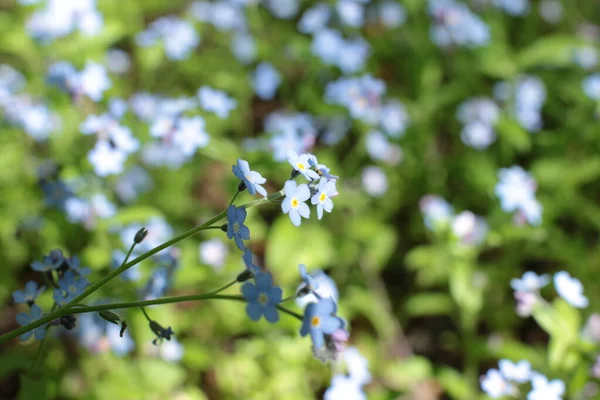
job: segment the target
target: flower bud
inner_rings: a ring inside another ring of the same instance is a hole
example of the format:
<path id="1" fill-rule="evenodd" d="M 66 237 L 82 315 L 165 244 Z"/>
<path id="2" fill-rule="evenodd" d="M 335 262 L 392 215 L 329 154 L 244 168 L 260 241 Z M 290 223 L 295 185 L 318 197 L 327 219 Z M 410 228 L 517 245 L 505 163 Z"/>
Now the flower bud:
<path id="1" fill-rule="evenodd" d="M 252 270 L 248 269 L 246 269 L 237 276 L 237 282 L 244 282 L 254 277 L 254 274 Z"/>
<path id="2" fill-rule="evenodd" d="M 227 232 L 228 228 L 228 224 L 226 223 L 224 224 L 220 227 L 223 232 Z"/>
<path id="3" fill-rule="evenodd" d="M 238 192 L 241 192 L 247 189 L 246 185 L 244 181 L 240 181 L 240 183 L 239 183 L 237 188 Z"/>
<path id="4" fill-rule="evenodd" d="M 148 234 L 148 230 L 144 227 L 142 227 L 136 234 L 134 238 L 134 242 L 137 244 L 141 243 Z"/>
<path id="5" fill-rule="evenodd" d="M 116 314 L 111 311 L 105 310 L 98 312 L 99 316 L 103 319 L 109 322 L 117 325 L 121 323 L 121 318 Z"/>
<path id="6" fill-rule="evenodd" d="M 291 171 L 290 178 L 290 179 L 294 179 L 300 175 L 300 171 L 294 169 Z"/>

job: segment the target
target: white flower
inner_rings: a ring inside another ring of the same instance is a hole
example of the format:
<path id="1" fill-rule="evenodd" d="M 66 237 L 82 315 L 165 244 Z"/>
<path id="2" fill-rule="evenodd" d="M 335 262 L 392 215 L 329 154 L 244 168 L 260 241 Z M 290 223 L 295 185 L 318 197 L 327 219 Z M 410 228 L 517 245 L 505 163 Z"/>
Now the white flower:
<path id="1" fill-rule="evenodd" d="M 97 142 L 95 147 L 88 154 L 88 159 L 94 168 L 96 175 L 102 177 L 113 174 L 119 174 L 123 172 L 123 165 L 126 159 L 127 154 L 121 150 L 110 145 L 108 142 L 102 140 Z"/>
<path id="2" fill-rule="evenodd" d="M 550 381 L 544 376 L 538 373 L 536 373 L 532 378 L 532 391 L 528 395 L 527 400 L 562 400 L 565 390 L 565 385 L 562 380 L 556 379 Z"/>
<path id="3" fill-rule="evenodd" d="M 583 293 L 583 286 L 579 280 L 570 276 L 569 272 L 561 271 L 554 275 L 554 285 L 559 295 L 568 303 L 574 307 L 579 308 L 586 308 L 589 303 L 588 298 Z"/>
<path id="4" fill-rule="evenodd" d="M 353 381 L 362 386 L 368 384 L 372 378 L 368 368 L 369 361 L 354 347 L 349 347 L 344 350 L 343 357 L 347 367 L 349 376 Z"/>
<path id="5" fill-rule="evenodd" d="M 286 196 L 282 203 L 282 211 L 289 214 L 290 219 L 295 226 L 299 226 L 301 223 L 301 217 L 308 218 L 310 217 L 310 209 L 304 202 L 310 198 L 310 190 L 306 184 L 297 185 L 295 181 L 289 180 L 284 184 L 284 190 Z"/>
<path id="6" fill-rule="evenodd" d="M 489 396 L 493 398 L 500 398 L 504 396 L 513 394 L 516 392 L 516 388 L 507 381 L 502 375 L 499 370 L 493 369 L 489 369 L 481 381 L 481 387 L 484 392 Z"/>
<path id="7" fill-rule="evenodd" d="M 333 377 L 331 385 L 324 394 L 324 400 L 366 400 L 367 398 L 362 390 L 361 386 L 350 377 L 339 374 Z"/>
<path id="8" fill-rule="evenodd" d="M 299 156 L 293 148 L 287 148 L 286 152 L 288 159 L 288 161 L 292 167 L 310 181 L 314 180 L 318 180 L 320 178 L 318 174 L 310 168 L 310 161 L 309 163 L 310 155 L 308 154 L 303 154 Z"/>
<path id="9" fill-rule="evenodd" d="M 521 279 L 513 278 L 510 283 L 512 289 L 516 291 L 523 292 L 532 292 L 539 291 L 540 289 L 548 284 L 550 279 L 548 275 L 544 274 L 539 276 L 535 273 L 531 271 L 526 271 L 523 275 Z"/>
<path id="10" fill-rule="evenodd" d="M 221 239 L 215 238 L 201 243 L 199 247 L 199 257 L 201 262 L 210 266 L 216 269 L 220 269 L 224 265 L 227 252 L 227 246 Z"/>
<path id="11" fill-rule="evenodd" d="M 522 360 L 516 363 L 506 359 L 499 360 L 499 369 L 503 376 L 510 381 L 514 381 L 518 383 L 523 383 L 527 382 L 530 378 L 532 374 L 531 365 L 527 360 Z"/>
<path id="12" fill-rule="evenodd" d="M 317 193 L 311 198 L 311 202 L 313 205 L 317 204 L 317 213 L 319 221 L 323 215 L 323 209 L 329 213 L 333 210 L 333 203 L 330 197 L 332 197 L 338 194 L 335 186 L 336 182 L 335 180 L 327 180 L 324 178 L 320 180 Z"/>

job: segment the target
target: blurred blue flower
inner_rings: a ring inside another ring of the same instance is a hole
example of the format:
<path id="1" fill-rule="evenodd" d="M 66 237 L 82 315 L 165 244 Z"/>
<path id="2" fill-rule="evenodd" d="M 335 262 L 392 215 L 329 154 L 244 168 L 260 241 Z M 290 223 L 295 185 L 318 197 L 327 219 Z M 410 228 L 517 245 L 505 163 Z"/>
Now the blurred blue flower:
<path id="1" fill-rule="evenodd" d="M 292 148 L 287 148 L 287 155 L 288 161 L 293 168 L 293 169 L 297 171 L 310 181 L 317 180 L 321 179 L 317 172 L 313 171 L 311 168 L 310 162 L 309 160 L 311 156 L 310 154 L 304 154 L 298 155 L 296 151 Z"/>
<path id="2" fill-rule="evenodd" d="M 246 309 L 248 316 L 254 321 L 258 321 L 263 315 L 268 322 L 275 323 L 279 320 L 279 316 L 277 306 L 282 300 L 282 289 L 273 285 L 272 277 L 269 273 L 259 272 L 255 277 L 256 285 L 250 282 L 246 282 L 241 289 L 243 295 L 248 303 Z"/>
<path id="3" fill-rule="evenodd" d="M 211 266 L 214 270 L 218 271 L 221 270 L 224 265 L 227 254 L 227 246 L 221 239 L 217 238 L 213 238 L 208 240 L 201 243 L 199 247 L 199 258 L 201 263 Z"/>
<path id="4" fill-rule="evenodd" d="M 304 313 L 303 322 L 300 331 L 301 336 L 305 336 L 310 333 L 314 348 L 319 349 L 325 345 L 325 335 L 331 335 L 338 329 L 343 328 L 345 324 L 342 319 L 336 316 L 337 308 L 336 302 L 329 298 L 319 299 L 318 303 L 311 303 L 306 306 Z"/>
<path id="5" fill-rule="evenodd" d="M 158 354 L 160 358 L 166 361 L 174 363 L 179 361 L 183 357 L 185 350 L 183 345 L 179 343 L 175 337 L 174 337 L 169 341 L 161 343 L 158 347 Z"/>
<path id="6" fill-rule="evenodd" d="M 457 112 L 457 118 L 465 125 L 461 133 L 461 138 L 464 144 L 479 150 L 487 148 L 495 141 L 496 137 L 493 127 L 499 118 L 500 112 L 500 108 L 490 99 L 483 97 L 473 98 L 467 100 L 460 105 Z"/>
<path id="7" fill-rule="evenodd" d="M 582 84 L 585 94 L 591 99 L 595 101 L 600 101 L 600 73 L 595 73 L 585 78 Z"/>
<path id="8" fill-rule="evenodd" d="M 284 184 L 285 197 L 282 203 L 282 210 L 284 214 L 289 214 L 290 219 L 295 226 L 299 226 L 301 223 L 301 217 L 306 218 L 310 218 L 310 209 L 304 202 L 310 198 L 310 190 L 306 184 L 297 185 L 297 184 L 294 180 L 289 180 Z"/>
<path id="9" fill-rule="evenodd" d="M 247 270 L 251 272 L 256 276 L 260 271 L 260 267 L 256 265 L 253 261 L 253 255 L 250 249 L 246 248 L 244 250 L 243 260 Z"/>
<path id="10" fill-rule="evenodd" d="M 16 316 L 16 320 L 19 325 L 24 326 L 29 324 L 39 319 L 43 316 L 42 311 L 40 307 L 35 304 L 31 306 L 29 314 L 25 313 L 20 313 Z M 27 341 L 33 334 L 36 340 L 43 340 L 46 334 L 45 324 L 35 329 L 20 335 L 20 341 Z"/>
<path id="11" fill-rule="evenodd" d="M 237 207 L 234 205 L 230 205 L 227 210 L 227 235 L 228 239 L 234 239 L 237 246 L 240 250 L 244 251 L 245 247 L 243 241 L 244 240 L 250 240 L 250 231 L 247 226 L 243 225 L 247 215 L 245 207 Z"/>
<path id="12" fill-rule="evenodd" d="M 265 62 L 261 62 L 256 68 L 253 78 L 253 85 L 256 95 L 263 100 L 269 100 L 273 99 L 280 84 L 282 79 L 280 73 L 273 67 L 271 63 Z"/>
<path id="13" fill-rule="evenodd" d="M 140 264 L 136 264 L 119 275 L 122 280 L 129 281 L 138 281 L 141 277 Z M 111 265 L 113 269 L 119 268 L 122 264 L 126 256 L 125 252 L 118 250 L 113 250 L 111 259 L 112 257 Z"/>
<path id="14" fill-rule="evenodd" d="M 219 118 L 223 119 L 227 118 L 232 110 L 236 108 L 237 104 L 236 100 L 228 96 L 225 92 L 206 86 L 203 86 L 196 92 L 200 102 L 200 105 L 204 110 L 215 113 Z"/>
<path id="15" fill-rule="evenodd" d="M 69 221 L 75 223 L 82 223 L 89 231 L 95 227 L 97 219 L 106 219 L 115 215 L 117 211 L 116 206 L 106 198 L 104 194 L 98 193 L 93 195 L 92 195 L 90 199 L 85 199 L 76 197 L 72 197 L 67 200 L 65 204 L 65 212 Z"/>
<path id="16" fill-rule="evenodd" d="M 331 12 L 329 7 L 325 4 L 317 4 L 306 10 L 303 14 L 297 25 L 298 29 L 301 33 L 308 34 L 313 34 L 325 28 L 331 16 Z"/>
<path id="17" fill-rule="evenodd" d="M 301 308 L 305 307 L 308 303 L 316 303 L 322 298 L 330 298 L 337 301 L 339 297 L 339 293 L 335 281 L 324 272 L 319 270 L 313 272 L 309 275 L 314 280 L 316 287 L 312 292 L 300 297 L 297 297 L 295 301 L 296 305 Z M 300 291 L 304 285 L 303 283 L 297 288 L 296 292 Z"/>
<path id="18" fill-rule="evenodd" d="M 43 8 L 36 10 L 31 16 L 26 25 L 27 30 L 34 39 L 44 42 L 49 42 L 57 38 L 66 36 L 77 29 L 84 35 L 89 36 L 95 36 L 101 32 L 104 23 L 102 15 L 97 11 L 95 0 L 77 1 L 48 0 Z M 32 4 L 35 0 L 20 0 Z"/>
<path id="19" fill-rule="evenodd" d="M 136 42 L 139 46 L 144 47 L 150 46 L 159 40 L 163 41 L 165 53 L 168 58 L 176 61 L 186 59 L 200 42 L 200 37 L 191 23 L 176 17 L 170 16 L 166 16 L 158 19 L 151 24 L 147 30 L 141 32 L 136 35 Z"/>
<path id="20" fill-rule="evenodd" d="M 469 246 L 476 246 L 482 243 L 487 235 L 488 231 L 488 225 L 484 219 L 476 215 L 470 211 L 463 211 L 454 217 L 452 221 L 451 228 L 454 235 L 460 242 L 461 244 Z"/>
<path id="21" fill-rule="evenodd" d="M 429 12 L 433 19 L 433 25 L 431 26 L 430 33 L 431 40 L 437 45 L 445 49 L 449 48 L 455 45 L 470 47 L 478 47 L 487 45 L 490 41 L 491 37 L 490 30 L 486 23 L 470 10 L 466 4 L 460 3 L 453 0 L 429 0 L 428 4 Z"/>
<path id="22" fill-rule="evenodd" d="M 361 28 L 364 24 L 364 6 L 358 2 L 351 0 L 338 0 L 336 6 L 337 14 L 342 24 L 355 28 Z"/>
<path id="23" fill-rule="evenodd" d="M 267 197 L 267 192 L 261 185 L 266 182 L 266 178 L 262 177 L 260 173 L 251 170 L 248 162 L 241 159 L 237 159 L 237 165 L 232 165 L 232 171 L 235 176 L 239 179 L 243 181 L 249 193 L 253 195 L 257 192 L 264 197 Z"/>
<path id="24" fill-rule="evenodd" d="M 595 68 L 598 64 L 600 60 L 600 55 L 595 47 L 589 45 L 576 48 L 573 52 L 573 59 L 575 63 L 584 69 L 589 70 Z"/>
<path id="25" fill-rule="evenodd" d="M 530 271 L 526 271 L 520 279 L 516 278 L 511 279 L 510 285 L 513 290 L 521 292 L 536 292 L 548 284 L 550 280 L 549 276 L 545 274 L 541 275 L 538 275 L 534 272 Z"/>
<path id="26" fill-rule="evenodd" d="M 409 116 L 403 104 L 397 100 L 383 105 L 380 112 L 380 125 L 383 131 L 392 137 L 397 138 L 402 136 L 409 123 Z"/>
<path id="27" fill-rule="evenodd" d="M 535 198 L 536 183 L 532 176 L 518 166 L 514 166 L 509 168 L 504 168 L 499 171 L 499 181 L 495 188 L 495 192 L 500 200 L 502 209 L 507 212 L 512 212 L 517 211 L 517 217 L 522 216 L 529 224 L 538 225 L 541 223 L 541 215 L 542 209 L 541 205 Z"/>
<path id="28" fill-rule="evenodd" d="M 35 301 L 38 296 L 45 290 L 45 285 L 38 289 L 38 284 L 34 281 L 28 281 L 25 285 L 24 291 L 17 290 L 12 293 L 13 299 L 15 303 L 25 303 L 31 306 Z"/>
<path id="29" fill-rule="evenodd" d="M 118 356 L 123 356 L 131 352 L 135 347 L 135 343 L 131 337 L 128 331 L 125 331 L 121 337 L 121 330 L 120 326 L 112 323 L 107 323 L 105 329 L 104 335 L 109 344 L 109 348 Z"/>
<path id="30" fill-rule="evenodd" d="M 379 166 L 369 165 L 364 168 L 362 172 L 361 179 L 362 186 L 366 193 L 371 196 L 378 198 L 384 196 L 388 189 L 388 183 L 387 176 L 383 170 Z"/>
<path id="31" fill-rule="evenodd" d="M 407 18 L 406 11 L 404 7 L 400 4 L 395 2 L 386 0 L 379 5 L 379 18 L 384 26 L 388 28 L 396 28 L 404 24 Z"/>
<path id="32" fill-rule="evenodd" d="M 276 111 L 268 115 L 265 120 L 264 127 L 265 131 L 271 133 L 272 135 L 269 141 L 269 146 L 273 153 L 274 160 L 279 161 L 283 161 L 287 159 L 287 149 L 291 148 L 301 153 L 308 151 L 314 145 L 316 138 L 317 127 L 312 116 L 304 113 L 289 113 L 280 111 Z"/>
<path id="33" fill-rule="evenodd" d="M 83 277 L 87 276 L 91 273 L 91 269 L 87 267 L 82 267 L 81 264 L 80 259 L 77 255 L 73 255 L 73 256 L 67 258 L 66 261 L 67 265 L 71 271 L 74 271 L 78 276 Z"/>
<path id="34" fill-rule="evenodd" d="M 404 154 L 400 146 L 397 145 L 390 142 L 384 134 L 377 130 L 373 130 L 368 132 L 365 143 L 368 154 L 375 161 L 381 161 L 391 165 L 396 165 L 400 163 L 404 157 Z"/>
<path id="35" fill-rule="evenodd" d="M 342 374 L 335 374 L 332 378 L 330 385 L 325 392 L 323 399 L 326 400 L 367 400 L 367 397 L 360 384 L 350 377 Z"/>
<path id="36" fill-rule="evenodd" d="M 87 280 L 81 277 L 77 276 L 75 272 L 71 271 L 67 271 L 58 281 L 59 288 L 55 288 L 53 298 L 56 303 L 62 306 L 71 301 L 81 294 L 89 284 Z"/>
<path id="37" fill-rule="evenodd" d="M 253 37 L 245 33 L 238 33 L 233 36 L 231 43 L 231 50 L 236 59 L 242 63 L 247 64 L 255 60 L 256 56 L 256 45 L 255 41 Z"/>
<path id="38" fill-rule="evenodd" d="M 267 0 L 264 2 L 275 17 L 282 19 L 291 19 L 297 14 L 299 6 L 299 0 Z"/>
<path id="39" fill-rule="evenodd" d="M 509 360 L 505 359 L 501 359 L 499 362 L 499 369 L 502 374 L 507 380 L 519 383 L 524 383 L 530 380 L 532 375 L 532 371 L 530 362 L 526 360 L 522 360 L 515 363 Z"/>
<path id="40" fill-rule="evenodd" d="M 41 187 L 44 194 L 44 204 L 48 207 L 54 207 L 63 210 L 66 202 L 73 194 L 69 187 L 65 183 L 61 181 L 47 181 L 45 180 L 41 182 Z"/>
<path id="41" fill-rule="evenodd" d="M 322 178 L 319 183 L 317 193 L 312 196 L 311 201 L 313 205 L 317 204 L 317 213 L 319 221 L 323 215 L 323 210 L 329 213 L 333 210 L 333 201 L 330 199 L 338 194 L 336 187 L 336 180 L 329 180 Z"/>
<path id="42" fill-rule="evenodd" d="M 562 400 L 565 392 L 565 383 L 559 379 L 555 379 L 549 382 L 548 378 L 541 374 L 535 373 L 531 379 L 532 389 L 528 395 L 527 400 Z"/>
<path id="43" fill-rule="evenodd" d="M 307 294 L 316 291 L 319 287 L 319 282 L 315 279 L 308 273 L 306 269 L 306 265 L 302 264 L 299 264 L 299 272 L 301 277 L 304 282 L 304 286 L 301 288 L 300 292 L 307 292 L 302 294 Z"/>
<path id="44" fill-rule="evenodd" d="M 486 374 L 481 380 L 481 388 L 486 394 L 492 398 L 497 399 L 502 397 L 507 396 L 513 395 L 517 393 L 516 388 L 506 380 L 499 370 L 495 369 L 489 369 Z"/>
<path id="45" fill-rule="evenodd" d="M 41 261 L 35 261 L 31 264 L 31 268 L 36 271 L 41 272 L 48 272 L 56 269 L 63 265 L 65 261 L 62 251 L 58 250 L 52 250 L 48 256 L 44 256 Z"/>
<path id="46" fill-rule="evenodd" d="M 585 308 L 588 306 L 589 302 L 588 298 L 583 294 L 583 285 L 578 279 L 571 277 L 569 273 L 565 271 L 560 271 L 555 274 L 553 278 L 555 288 L 561 298 L 574 307 L 579 308 Z"/>
<path id="47" fill-rule="evenodd" d="M 369 74 L 358 77 L 348 78 L 342 78 L 327 84 L 325 92 L 325 98 L 328 103 L 341 105 L 347 108 L 351 117 L 372 125 L 379 123 L 379 113 L 382 102 L 382 97 L 386 91 L 386 84 L 381 80 L 374 78 Z"/>
<path id="48" fill-rule="evenodd" d="M 427 228 L 434 231 L 448 225 L 454 217 L 454 211 L 451 205 L 446 200 L 439 196 L 433 195 L 427 195 L 422 197 L 419 203 L 421 211 L 424 215 L 424 222 Z"/>
<path id="49" fill-rule="evenodd" d="M 492 0 L 492 3 L 494 6 L 503 10 L 507 13 L 513 16 L 525 16 L 529 11 L 529 0 Z"/>

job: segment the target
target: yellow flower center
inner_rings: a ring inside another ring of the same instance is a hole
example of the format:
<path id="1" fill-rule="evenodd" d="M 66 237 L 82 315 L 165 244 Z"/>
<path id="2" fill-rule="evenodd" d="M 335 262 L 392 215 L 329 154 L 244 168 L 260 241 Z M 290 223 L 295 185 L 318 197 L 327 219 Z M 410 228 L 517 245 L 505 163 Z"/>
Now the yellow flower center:
<path id="1" fill-rule="evenodd" d="M 297 167 L 301 170 L 304 170 L 306 168 L 304 164 L 300 163 L 297 163 Z"/>
<path id="2" fill-rule="evenodd" d="M 327 197 L 328 196 L 324 193 L 321 193 L 321 195 L 319 197 L 320 202 L 323 202 Z"/>
<path id="3" fill-rule="evenodd" d="M 318 327 L 320 324 L 320 318 L 317 316 L 313 316 L 311 320 L 311 325 L 314 327 Z"/>
<path id="4" fill-rule="evenodd" d="M 293 208 L 297 208 L 299 204 L 299 200 L 297 198 L 293 198 L 291 201 L 291 205 Z"/>
<path id="5" fill-rule="evenodd" d="M 74 285 L 69 285 L 68 287 L 68 291 L 71 293 L 75 293 L 77 289 L 76 288 Z"/>
<path id="6" fill-rule="evenodd" d="M 268 303 L 268 298 L 267 294 L 263 293 L 260 293 L 258 297 L 258 303 L 264 306 L 265 305 Z"/>

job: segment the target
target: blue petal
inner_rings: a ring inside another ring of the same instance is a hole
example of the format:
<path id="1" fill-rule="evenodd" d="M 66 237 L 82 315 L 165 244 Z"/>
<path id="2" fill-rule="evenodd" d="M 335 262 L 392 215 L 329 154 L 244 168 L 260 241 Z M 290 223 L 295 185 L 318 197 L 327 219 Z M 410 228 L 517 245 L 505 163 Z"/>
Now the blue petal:
<path id="1" fill-rule="evenodd" d="M 236 206 L 232 205 L 230 205 L 227 210 L 227 219 L 229 224 L 233 224 L 236 220 L 235 221 L 236 213 Z"/>
<path id="2" fill-rule="evenodd" d="M 245 180 L 244 174 L 242 172 L 238 166 L 234 165 L 232 167 L 232 171 L 235 176 L 239 179 L 241 180 Z"/>
<path id="3" fill-rule="evenodd" d="M 261 306 L 257 303 L 249 303 L 246 308 L 247 315 L 254 321 L 258 321 L 262 315 L 262 311 Z"/>
<path id="4" fill-rule="evenodd" d="M 256 302 L 257 296 L 258 298 L 258 293 L 257 289 L 254 284 L 251 283 L 251 282 L 247 282 L 242 286 L 241 290 L 243 295 L 247 301 L 252 302 Z"/>
<path id="5" fill-rule="evenodd" d="M 264 315 L 266 320 L 271 323 L 275 323 L 279 321 L 279 315 L 277 310 L 275 306 L 271 307 L 266 307 L 264 310 Z"/>
<path id="6" fill-rule="evenodd" d="M 236 244 L 239 249 L 243 251 L 245 250 L 245 247 L 241 237 L 239 236 L 241 235 L 235 235 L 234 238 Z"/>
<path id="7" fill-rule="evenodd" d="M 245 221 L 247 214 L 245 207 L 240 207 L 237 209 L 237 213 L 236 216 L 237 220 L 240 224 L 241 225 Z"/>
<path id="8" fill-rule="evenodd" d="M 279 304 L 282 300 L 282 289 L 279 287 L 273 287 L 269 296 L 269 300 L 270 304 L 275 305 Z"/>
<path id="9" fill-rule="evenodd" d="M 34 332 L 32 331 L 30 331 L 23 334 L 19 337 L 21 341 L 25 341 L 29 339 L 33 334 Z"/>
<path id="10" fill-rule="evenodd" d="M 25 292 L 27 295 L 32 297 L 36 295 L 35 294 L 37 289 L 37 283 L 34 281 L 28 281 L 25 285 Z"/>
<path id="11" fill-rule="evenodd" d="M 257 289 L 261 292 L 270 292 L 271 289 L 273 285 L 273 282 L 271 274 L 263 272 L 257 275 L 255 281 L 256 279 L 256 283 Z"/>
<path id="12" fill-rule="evenodd" d="M 44 339 L 46 335 L 46 331 L 45 326 L 42 326 L 34 330 L 35 339 L 38 340 L 42 340 Z"/>
<path id="13" fill-rule="evenodd" d="M 336 317 L 322 317 L 321 319 L 320 328 L 324 334 L 331 334 L 338 329 L 342 328 L 344 324 L 343 323 L 341 319 Z"/>
<path id="14" fill-rule="evenodd" d="M 253 183 L 249 181 L 245 178 L 244 177 L 244 182 L 247 188 L 248 192 L 252 195 L 253 195 L 256 193 L 256 189 Z"/>
<path id="15" fill-rule="evenodd" d="M 242 239 L 243 238 L 245 240 L 249 240 L 250 238 L 250 231 L 248 227 L 244 225 L 241 225 L 240 228 L 239 233 Z"/>
<path id="16" fill-rule="evenodd" d="M 26 301 L 24 293 L 21 291 L 18 290 L 12 293 L 13 299 L 15 303 L 25 303 Z"/>
<path id="17" fill-rule="evenodd" d="M 313 328 L 315 329 L 310 329 L 310 333 L 311 339 L 315 348 L 320 348 L 324 346 L 324 336 L 321 330 L 317 329 Z"/>
<path id="18" fill-rule="evenodd" d="M 25 313 L 20 313 L 16 315 L 16 320 L 18 324 L 23 326 L 28 324 L 31 320 L 29 315 Z"/>
<path id="19" fill-rule="evenodd" d="M 335 301 L 330 298 L 326 298 L 328 299 L 323 299 L 319 301 L 316 305 L 316 308 L 315 313 L 320 316 L 332 314 L 336 312 L 337 308 Z"/>

